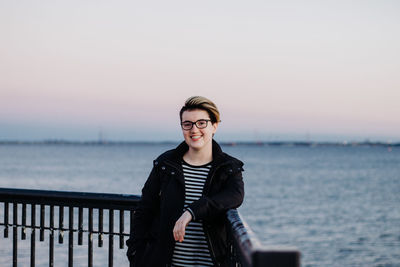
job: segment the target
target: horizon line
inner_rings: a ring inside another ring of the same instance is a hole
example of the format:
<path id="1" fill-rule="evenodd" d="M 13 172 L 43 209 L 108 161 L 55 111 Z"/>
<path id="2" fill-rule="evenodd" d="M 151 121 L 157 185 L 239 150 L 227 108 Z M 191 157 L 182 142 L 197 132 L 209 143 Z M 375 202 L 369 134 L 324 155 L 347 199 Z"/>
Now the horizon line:
<path id="1" fill-rule="evenodd" d="M 384 146 L 388 147 L 395 146 L 400 146 L 400 142 L 394 142 L 372 141 L 368 140 L 362 141 L 328 141 L 296 140 L 291 140 L 260 141 L 242 140 L 240 141 L 218 141 L 218 143 L 225 146 L 248 145 L 265 146 L 263 145 L 278 146 Z M 61 145 L 65 144 L 78 145 L 107 145 L 152 144 L 177 144 L 183 141 L 164 140 L 162 141 L 128 140 L 130 141 L 122 140 L 81 140 L 55 139 L 44 139 L 42 140 L 0 140 L 0 145 L 15 144 L 44 144 Z"/>

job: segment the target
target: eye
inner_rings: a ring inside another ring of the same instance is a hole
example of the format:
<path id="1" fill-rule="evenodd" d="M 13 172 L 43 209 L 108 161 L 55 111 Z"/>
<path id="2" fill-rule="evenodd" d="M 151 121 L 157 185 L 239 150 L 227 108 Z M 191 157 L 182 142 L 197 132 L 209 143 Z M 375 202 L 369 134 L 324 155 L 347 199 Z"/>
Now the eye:
<path id="1" fill-rule="evenodd" d="M 182 126 L 185 128 L 189 128 L 193 125 L 191 124 L 193 123 L 189 122 L 186 121 L 182 123 Z"/>
<path id="2" fill-rule="evenodd" d="M 201 126 L 205 126 L 207 123 L 207 121 L 203 120 L 199 120 L 197 123 L 197 125 Z"/>

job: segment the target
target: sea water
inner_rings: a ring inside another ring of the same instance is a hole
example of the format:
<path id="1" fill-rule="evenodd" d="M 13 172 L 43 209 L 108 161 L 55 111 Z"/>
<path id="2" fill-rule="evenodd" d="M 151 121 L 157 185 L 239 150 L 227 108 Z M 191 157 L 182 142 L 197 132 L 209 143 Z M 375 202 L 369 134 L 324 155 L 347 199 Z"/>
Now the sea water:
<path id="1" fill-rule="evenodd" d="M 302 266 L 400 266 L 400 147 L 389 149 L 385 147 L 319 146 L 314 147 L 237 145 L 239 146 L 222 146 L 224 151 L 244 161 L 245 200 L 239 211 L 264 245 L 270 246 L 286 246 L 295 247 L 301 251 Z M 78 191 L 135 194 L 139 195 L 152 166 L 152 160 L 164 151 L 175 147 L 170 144 L 88 145 L 20 145 L 0 145 L 0 187 L 72 191 Z M 0 238 L 0 266 L 12 266 L 12 238 L 5 239 L 1 233 Z M 55 258 L 55 266 L 67 266 L 67 248 L 68 237 L 65 235 L 64 245 L 58 245 L 56 237 Z M 47 235 L 44 242 L 37 242 L 37 251 L 36 260 L 37 266 L 48 266 L 48 241 Z M 107 266 L 107 240 L 105 239 L 103 248 L 97 248 L 97 240 L 94 240 L 94 266 Z M 19 241 L 19 263 L 25 267 L 29 262 L 29 230 L 25 241 Z M 114 240 L 114 266 L 129 266 L 123 251 L 118 249 L 118 240 Z M 87 240 L 84 239 L 83 252 L 75 252 L 77 266 L 87 266 Z"/>

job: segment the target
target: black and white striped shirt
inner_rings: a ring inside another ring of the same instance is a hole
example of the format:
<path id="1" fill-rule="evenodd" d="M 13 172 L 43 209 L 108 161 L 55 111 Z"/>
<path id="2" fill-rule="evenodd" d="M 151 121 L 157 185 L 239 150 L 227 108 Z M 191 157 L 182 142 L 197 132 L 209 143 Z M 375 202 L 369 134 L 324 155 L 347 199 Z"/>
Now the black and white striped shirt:
<path id="1" fill-rule="evenodd" d="M 172 266 L 180 267 L 182 266 L 191 267 L 195 266 L 199 267 L 208 266 L 214 266 L 211 258 L 210 251 L 204 232 L 202 221 L 192 221 L 186 226 L 184 241 L 182 242 L 176 242 L 175 245 L 172 261 Z M 185 199 L 184 208 L 186 209 L 193 201 L 197 200 L 201 197 L 207 176 L 211 167 L 211 163 L 200 166 L 196 166 L 190 165 L 186 162 L 182 162 L 185 184 Z"/>

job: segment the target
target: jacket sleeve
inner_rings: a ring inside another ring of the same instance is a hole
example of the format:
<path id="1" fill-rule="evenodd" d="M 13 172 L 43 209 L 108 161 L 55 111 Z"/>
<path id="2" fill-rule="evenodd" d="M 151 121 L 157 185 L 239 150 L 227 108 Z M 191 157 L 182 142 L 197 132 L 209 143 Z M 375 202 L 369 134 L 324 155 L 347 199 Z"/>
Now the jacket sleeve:
<path id="1" fill-rule="evenodd" d="M 188 206 L 188 210 L 192 215 L 194 220 L 200 220 L 209 219 L 221 214 L 229 209 L 235 208 L 239 207 L 242 203 L 244 198 L 244 185 L 241 171 L 239 171 L 230 175 L 229 175 L 227 179 L 219 192 L 211 196 L 204 196 L 199 199 Z M 241 166 L 239 170 L 242 170 Z"/>
<path id="2" fill-rule="evenodd" d="M 137 208 L 134 214 L 133 224 L 133 228 L 130 234 L 130 238 L 126 242 L 128 247 L 127 256 L 130 261 L 140 258 L 142 255 L 146 246 L 149 231 L 158 208 L 159 208 L 159 198 L 160 184 L 157 167 L 156 160 L 154 166 L 142 190 L 142 194 L 141 199 Z"/>

